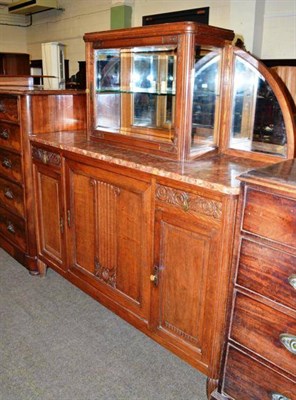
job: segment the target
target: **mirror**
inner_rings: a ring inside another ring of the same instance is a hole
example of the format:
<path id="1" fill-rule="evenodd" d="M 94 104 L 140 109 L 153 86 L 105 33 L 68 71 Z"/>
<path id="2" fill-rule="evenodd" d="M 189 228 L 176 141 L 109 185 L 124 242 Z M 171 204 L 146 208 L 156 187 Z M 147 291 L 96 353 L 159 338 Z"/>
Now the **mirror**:
<path id="1" fill-rule="evenodd" d="M 249 63 L 247 61 L 236 55 L 235 61 L 234 84 L 232 114 L 233 115 L 231 127 L 230 147 L 234 149 L 250 151 L 282 156 L 286 156 L 286 145 L 287 139 L 284 121 L 281 109 L 277 99 L 272 89 L 262 74 Z"/>
<path id="2" fill-rule="evenodd" d="M 215 146 L 216 144 L 216 130 L 217 110 L 219 97 L 220 83 L 220 63 L 221 59 L 220 55 L 215 52 L 212 52 L 206 55 L 201 54 L 204 52 L 198 48 L 196 59 L 194 74 L 193 102 L 192 113 L 191 149 L 196 149 L 204 147 Z"/>
<path id="3" fill-rule="evenodd" d="M 171 141 L 174 136 L 175 103 L 176 83 L 176 46 L 148 46 L 120 49 L 109 49 L 95 50 L 95 69 L 96 83 L 95 104 L 96 124 L 95 129 L 102 129 L 110 132 L 138 136 L 145 135 L 152 139 L 156 138 Z"/>

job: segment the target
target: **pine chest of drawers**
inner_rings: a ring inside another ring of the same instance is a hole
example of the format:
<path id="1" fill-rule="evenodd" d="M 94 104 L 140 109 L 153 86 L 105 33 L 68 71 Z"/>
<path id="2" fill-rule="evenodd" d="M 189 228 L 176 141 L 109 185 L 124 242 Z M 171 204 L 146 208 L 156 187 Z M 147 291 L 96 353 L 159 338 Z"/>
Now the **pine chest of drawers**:
<path id="1" fill-rule="evenodd" d="M 236 264 L 236 272 L 229 333 L 225 354 L 225 364 L 218 391 L 212 395 L 212 399 L 261 400 L 296 400 L 296 394 L 296 160 L 291 160 L 256 171 L 249 172 L 241 177 L 242 182 L 241 209 L 238 224 Z"/>
<path id="2" fill-rule="evenodd" d="M 35 133 L 44 133 L 52 131 L 81 130 L 85 128 L 85 94 L 81 92 L 67 91 L 56 91 L 12 90 L 0 88 L 0 246 L 30 270 L 31 274 L 38 273 L 36 250 L 36 241 L 34 221 L 34 203 L 32 187 L 31 159 L 29 141 L 29 136 Z"/>

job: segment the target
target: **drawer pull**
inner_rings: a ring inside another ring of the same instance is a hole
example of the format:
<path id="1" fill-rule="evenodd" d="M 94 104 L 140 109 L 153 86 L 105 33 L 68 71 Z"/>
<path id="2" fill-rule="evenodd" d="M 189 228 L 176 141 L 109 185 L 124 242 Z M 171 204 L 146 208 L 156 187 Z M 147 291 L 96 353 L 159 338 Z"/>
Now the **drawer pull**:
<path id="1" fill-rule="evenodd" d="M 7 231 L 13 234 L 15 234 L 15 230 L 14 226 L 10 221 L 7 226 Z"/>
<path id="2" fill-rule="evenodd" d="M 2 130 L 0 133 L 0 137 L 5 140 L 8 140 L 9 138 L 9 131 L 6 129 Z"/>
<path id="3" fill-rule="evenodd" d="M 0 112 L 4 113 L 6 110 L 5 104 L 4 103 L 0 103 Z"/>
<path id="4" fill-rule="evenodd" d="M 290 399 L 283 395 L 279 393 L 274 393 L 276 392 L 272 393 L 272 395 L 271 400 L 290 400 Z"/>
<path id="5" fill-rule="evenodd" d="M 4 158 L 4 160 L 2 162 L 2 166 L 8 169 L 11 169 L 12 167 L 12 163 L 10 159 L 6 158 Z"/>
<path id="6" fill-rule="evenodd" d="M 289 352 L 296 355 L 296 336 L 285 333 L 281 333 L 279 338 L 281 342 Z"/>
<path id="7" fill-rule="evenodd" d="M 296 274 L 292 274 L 288 279 L 289 284 L 296 290 Z"/>
<path id="8" fill-rule="evenodd" d="M 4 196 L 9 199 L 14 199 L 14 195 L 10 188 L 5 188 L 4 191 Z"/>

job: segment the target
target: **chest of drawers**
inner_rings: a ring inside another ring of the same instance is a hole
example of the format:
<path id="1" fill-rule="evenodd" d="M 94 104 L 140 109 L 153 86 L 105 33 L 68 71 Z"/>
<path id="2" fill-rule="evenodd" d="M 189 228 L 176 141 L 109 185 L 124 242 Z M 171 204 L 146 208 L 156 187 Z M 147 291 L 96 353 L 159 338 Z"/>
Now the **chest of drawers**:
<path id="1" fill-rule="evenodd" d="M 261 400 L 296 400 L 296 394 L 296 160 L 292 160 L 246 174 L 242 178 L 241 213 L 238 224 L 236 265 L 236 272 L 229 332 L 225 355 L 225 364 L 218 391 L 212 395 L 212 399 Z"/>
<path id="2" fill-rule="evenodd" d="M 0 246 L 8 252 L 22 264 L 27 267 L 32 274 L 38 273 L 36 251 L 36 241 L 34 221 L 34 203 L 32 188 L 31 160 L 29 142 L 29 136 L 37 133 L 43 133 L 53 130 L 61 131 L 82 130 L 85 126 L 85 96 L 83 92 L 65 91 L 49 91 L 45 92 L 30 90 L 32 91 L 0 89 Z"/>

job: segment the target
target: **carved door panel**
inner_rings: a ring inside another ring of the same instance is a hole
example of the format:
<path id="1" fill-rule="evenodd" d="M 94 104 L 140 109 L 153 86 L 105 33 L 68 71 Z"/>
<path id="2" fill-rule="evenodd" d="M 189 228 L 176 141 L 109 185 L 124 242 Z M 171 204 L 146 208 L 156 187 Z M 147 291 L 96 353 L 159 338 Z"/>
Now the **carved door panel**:
<path id="1" fill-rule="evenodd" d="M 176 196 L 177 203 L 172 205 L 172 198 L 165 204 L 157 205 L 155 228 L 155 247 L 154 274 L 150 277 L 153 283 L 152 296 L 153 301 L 152 314 L 152 325 L 157 333 L 173 348 L 193 365 L 197 367 L 209 376 L 209 368 L 211 368 L 212 344 L 214 329 L 215 281 L 215 277 L 219 256 L 219 239 L 221 212 L 221 203 L 215 202 L 201 202 L 195 210 L 191 209 L 191 203 L 185 204 L 178 203 L 181 197 Z M 213 215 L 209 218 L 204 212 Z M 201 211 L 199 216 L 198 207 Z"/>
<path id="2" fill-rule="evenodd" d="M 35 189 L 36 191 L 37 226 L 37 231 L 38 251 L 40 258 L 43 262 L 50 261 L 59 268 L 65 269 L 64 254 L 64 233 L 65 229 L 64 225 L 63 208 L 63 193 L 61 176 L 59 172 L 49 166 L 35 163 L 37 164 L 33 164 Z"/>
<path id="3" fill-rule="evenodd" d="M 71 215 L 71 244 L 72 248 L 70 268 L 76 274 L 98 289 L 107 306 L 111 301 L 144 317 L 148 315 L 149 273 L 149 250 L 150 184 L 82 164 L 68 161 L 69 207 Z"/>

